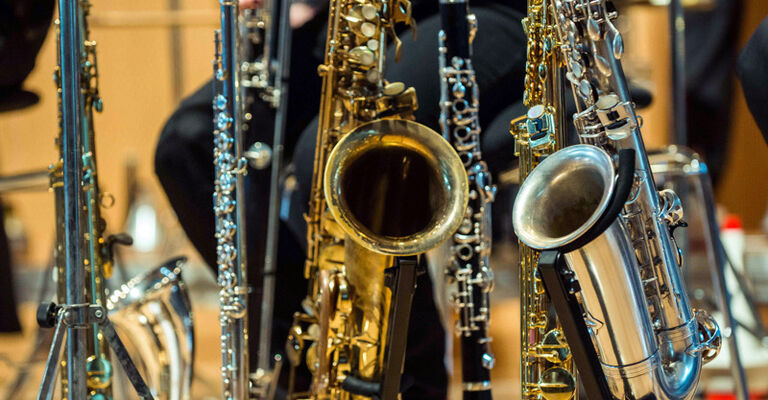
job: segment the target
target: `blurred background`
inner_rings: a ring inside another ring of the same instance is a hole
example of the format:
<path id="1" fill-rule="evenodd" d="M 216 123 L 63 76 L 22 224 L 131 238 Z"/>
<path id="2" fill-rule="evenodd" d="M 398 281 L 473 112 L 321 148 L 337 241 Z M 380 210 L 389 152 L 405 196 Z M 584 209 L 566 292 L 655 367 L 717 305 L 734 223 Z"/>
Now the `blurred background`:
<path id="1" fill-rule="evenodd" d="M 133 233 L 137 243 L 131 248 L 121 248 L 118 260 L 128 278 L 154 267 L 172 256 L 183 254 L 191 258 L 183 275 L 191 291 L 197 329 L 197 350 L 193 399 L 218 396 L 219 365 L 216 290 L 214 278 L 184 236 L 154 174 L 153 157 L 160 130 L 181 99 L 195 91 L 212 76 L 213 31 L 218 25 L 218 3 L 200 0 L 134 1 L 94 0 L 90 22 L 92 38 L 98 42 L 99 87 L 105 108 L 95 119 L 100 188 L 110 193 L 103 213 L 111 233 L 126 231 Z M 719 213 L 737 215 L 746 234 L 745 266 L 755 286 L 759 305 L 768 304 L 768 283 L 768 243 L 765 218 L 768 207 L 768 149 L 745 103 L 739 83 L 730 75 L 729 98 L 718 112 L 731 117 L 722 130 L 707 134 L 723 135 L 718 148 L 723 162 L 714 186 Z M 52 194 L 45 189 L 45 179 L 41 188 L 0 194 L 6 217 L 6 229 L 11 243 L 15 289 L 23 330 L 22 334 L 0 334 L 0 397 L 33 346 L 35 309 L 44 272 L 52 259 L 54 209 Z M 668 12 L 666 6 L 639 4 L 624 5 L 621 25 L 625 32 L 627 74 L 653 94 L 653 105 L 641 111 L 646 145 L 650 150 L 671 143 L 672 108 L 669 89 L 671 76 Z M 0 176 L 45 170 L 58 154 L 53 141 L 57 134 L 56 93 L 52 77 L 56 61 L 54 29 L 50 29 L 37 59 L 35 68 L 23 86 L 41 97 L 38 104 L 21 110 L 0 113 Z M 494 385 L 498 398 L 515 398 L 518 388 L 519 330 L 514 242 L 499 243 L 494 265 L 498 283 L 493 310 L 492 334 L 497 358 Z M 768 12 L 766 0 L 742 0 L 735 40 L 726 44 L 737 53 Z M 30 375 L 28 398 L 32 398 L 39 381 L 42 366 Z M 767 375 L 757 375 L 754 384 L 768 385 Z M 707 18 L 690 20 L 688 24 L 707 24 Z M 688 137 L 696 137 L 698 131 L 692 126 Z M 705 70 L 701 84 L 707 83 Z M 122 280 L 120 269 L 115 276 Z"/>

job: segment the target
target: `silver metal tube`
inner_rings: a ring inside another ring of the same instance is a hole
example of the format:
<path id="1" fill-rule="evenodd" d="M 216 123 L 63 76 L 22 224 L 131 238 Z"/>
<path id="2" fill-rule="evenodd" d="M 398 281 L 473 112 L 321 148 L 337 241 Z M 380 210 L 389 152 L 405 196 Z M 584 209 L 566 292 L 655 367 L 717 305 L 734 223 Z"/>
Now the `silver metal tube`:
<path id="1" fill-rule="evenodd" d="M 84 110 L 83 100 L 80 88 L 80 61 L 82 40 L 79 19 L 78 0 L 59 0 L 60 26 L 61 93 L 62 111 L 61 121 L 62 125 L 64 210 L 65 220 L 65 262 L 66 300 L 67 304 L 82 304 L 86 302 L 85 292 L 83 286 L 85 279 L 85 270 L 82 264 L 84 257 L 82 245 L 83 236 L 83 223 L 80 212 L 83 201 L 80 190 L 83 179 L 81 144 L 81 133 L 83 128 Z M 68 395 L 69 400 L 81 400 L 87 397 L 86 375 L 87 331 L 75 326 L 67 326 L 67 361 Z"/>
<path id="2" fill-rule="evenodd" d="M 244 206 L 243 173 L 247 162 L 242 157 L 243 150 L 241 122 L 242 114 L 238 58 L 238 11 L 237 2 L 233 0 L 220 0 L 221 31 L 217 32 L 215 44 L 216 54 L 214 65 L 214 85 L 216 89 L 214 100 L 215 129 L 214 134 L 214 148 L 215 180 L 214 207 L 216 227 L 221 336 L 223 395 L 224 399 L 236 399 L 243 400 L 249 398 L 247 330 L 247 292 L 244 217 Z"/>
<path id="3" fill-rule="evenodd" d="M 257 360 L 257 367 L 266 371 L 272 368 L 271 351 L 271 339 L 276 267 L 276 259 L 279 233 L 280 195 L 280 173 L 282 166 L 285 133 L 287 121 L 288 91 L 289 85 L 292 32 L 288 19 L 291 0 L 275 0 L 280 2 L 280 16 L 277 51 L 278 67 L 275 79 L 275 86 L 274 95 L 278 97 L 278 105 L 275 118 L 272 160 L 270 175 L 270 184 L 266 242 L 262 289 L 263 295 L 262 299 L 259 341 Z M 275 387 L 276 382 L 270 384 Z"/>
<path id="4" fill-rule="evenodd" d="M 4 193 L 18 191 L 26 191 L 49 190 L 49 170 L 40 170 L 40 171 L 21 173 L 13 175 L 0 176 L 0 193 Z"/>
<path id="5" fill-rule="evenodd" d="M 725 336 L 728 341 L 729 348 L 731 375 L 734 381 L 737 399 L 744 400 L 749 399 L 749 394 L 746 376 L 740 357 L 736 333 L 737 323 L 731 312 L 731 294 L 728 289 L 725 278 L 726 260 L 724 249 L 720 238 L 714 206 L 714 197 L 710 178 L 706 170 L 698 176 L 699 185 L 695 185 L 700 188 L 706 215 L 706 226 L 710 233 L 706 236 L 711 243 L 709 243 L 716 261 L 711 267 L 711 274 L 714 288 L 717 295 L 718 304 L 723 316 Z M 760 316 L 756 314 L 756 321 L 759 321 Z"/>

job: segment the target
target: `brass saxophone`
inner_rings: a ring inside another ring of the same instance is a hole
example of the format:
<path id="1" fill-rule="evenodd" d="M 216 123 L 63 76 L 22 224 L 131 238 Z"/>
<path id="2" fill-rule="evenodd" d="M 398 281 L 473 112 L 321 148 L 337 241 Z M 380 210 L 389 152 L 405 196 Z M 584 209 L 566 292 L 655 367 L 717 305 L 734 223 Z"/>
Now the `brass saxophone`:
<path id="1" fill-rule="evenodd" d="M 391 335 L 397 315 L 390 310 L 399 302 L 398 291 L 391 288 L 392 273 L 402 266 L 401 257 L 423 253 L 449 238 L 459 226 L 467 206 L 467 178 L 461 160 L 448 142 L 431 129 L 412 121 L 417 104 L 415 90 L 400 83 L 388 83 L 384 78 L 384 54 L 388 40 L 393 40 L 399 56 L 400 41 L 393 32 L 396 23 L 412 24 L 409 0 L 332 0 L 329 8 L 328 31 L 324 62 L 318 69 L 323 82 L 317 142 L 307 224 L 308 253 L 305 274 L 309 281 L 309 292 L 304 304 L 304 312 L 296 313 L 286 346 L 287 358 L 291 365 L 290 399 L 365 399 L 373 397 L 389 400 L 398 398 L 404 351 L 404 334 Z M 294 387 L 297 368 L 304 363 L 312 374 L 312 381 L 308 388 Z"/>
<path id="2" fill-rule="evenodd" d="M 528 175 L 542 158 L 562 148 L 565 142 L 564 108 L 561 69 L 563 64 L 559 51 L 551 0 L 528 0 L 527 16 L 522 22 L 527 35 L 527 53 L 524 101 L 528 114 L 512 121 L 511 132 L 516 138 L 515 152 L 519 159 L 520 183 L 524 182 Z M 519 241 L 520 271 L 521 365 L 521 391 L 523 399 L 562 399 L 577 395 L 575 373 L 570 350 L 559 323 L 550 307 L 549 300 L 543 289 L 540 278 L 536 270 L 538 252 Z"/>
<path id="3" fill-rule="evenodd" d="M 641 121 L 630 98 L 620 60 L 623 54 L 623 38 L 613 23 L 618 14 L 611 2 L 603 0 L 552 0 L 553 16 L 561 52 L 577 107 L 573 120 L 582 144 L 560 150 L 541 162 L 522 185 L 513 212 L 513 222 L 520 239 L 529 246 L 547 252 L 546 262 L 538 261 L 547 289 L 555 304 L 570 298 L 571 314 L 579 335 L 569 335 L 569 341 L 578 340 L 584 346 L 572 347 L 575 357 L 579 352 L 579 367 L 591 372 L 582 376 L 585 387 L 592 386 L 604 398 L 633 399 L 689 399 L 694 396 L 702 365 L 717 355 L 721 339 L 717 324 L 705 311 L 691 309 L 679 268 L 683 261 L 670 230 L 683 225 L 680 201 L 672 190 L 656 190 L 640 131 Z M 561 319 L 569 318 L 561 312 Z"/>

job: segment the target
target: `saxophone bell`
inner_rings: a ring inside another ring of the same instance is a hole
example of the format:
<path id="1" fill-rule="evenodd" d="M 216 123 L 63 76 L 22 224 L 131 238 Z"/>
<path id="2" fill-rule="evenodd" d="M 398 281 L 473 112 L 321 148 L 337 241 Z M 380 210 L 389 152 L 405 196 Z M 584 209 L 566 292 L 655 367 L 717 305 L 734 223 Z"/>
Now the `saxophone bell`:
<path id="1" fill-rule="evenodd" d="M 652 394 L 664 399 L 690 398 L 697 384 L 702 362 L 713 358 L 719 347 L 720 335 L 716 325 L 706 313 L 700 310 L 687 323 L 670 330 L 659 330 L 652 320 L 645 294 L 645 287 L 632 243 L 623 219 L 618 216 L 634 186 L 634 160 L 620 160 L 619 172 L 615 173 L 612 158 L 600 148 L 588 145 L 575 145 L 559 151 L 545 159 L 531 173 L 522 185 L 513 209 L 513 222 L 515 231 L 522 242 L 536 250 L 560 250 L 579 283 L 583 315 L 588 325 L 611 392 L 617 398 L 639 399 Z"/>
<path id="2" fill-rule="evenodd" d="M 461 223 L 468 198 L 468 180 L 461 160 L 448 142 L 431 129 L 412 121 L 400 119 L 381 119 L 361 125 L 337 143 L 329 158 L 324 179 L 325 197 L 331 212 L 346 234 L 362 246 L 376 253 L 400 256 L 417 254 L 430 250 L 450 237 Z"/>

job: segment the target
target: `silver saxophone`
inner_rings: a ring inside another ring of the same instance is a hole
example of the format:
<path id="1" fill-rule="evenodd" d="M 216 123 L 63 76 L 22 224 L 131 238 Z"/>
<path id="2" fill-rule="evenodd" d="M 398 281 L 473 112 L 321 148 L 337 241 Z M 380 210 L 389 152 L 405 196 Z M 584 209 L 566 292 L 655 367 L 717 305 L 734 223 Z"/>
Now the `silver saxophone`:
<path id="1" fill-rule="evenodd" d="M 243 155 L 242 127 L 243 105 L 241 100 L 239 59 L 238 22 L 238 9 L 237 0 L 220 0 L 221 29 L 215 32 L 214 84 L 215 91 L 213 103 L 214 113 L 214 147 L 215 185 L 213 197 L 217 258 L 220 314 L 222 366 L 223 399 L 249 399 L 247 326 L 247 289 L 243 197 L 243 176 L 247 163 Z"/>
<path id="2" fill-rule="evenodd" d="M 582 144 L 560 150 L 543 161 L 522 185 L 513 210 L 514 228 L 522 242 L 538 250 L 560 249 L 579 286 L 577 297 L 611 395 L 620 399 L 690 399 L 695 395 L 702 364 L 716 357 L 721 340 L 719 327 L 705 311 L 691 309 L 680 271 L 682 257 L 670 231 L 684 225 L 682 205 L 672 190 L 656 190 L 640 130 L 642 120 L 635 114 L 620 61 L 623 53 L 623 38 L 613 23 L 618 14 L 612 4 L 605 0 L 553 0 L 557 33 L 577 108 L 573 120 Z M 634 161 L 626 162 L 626 196 L 619 195 L 622 180 L 614 168 L 620 152 L 635 153 Z"/>
<path id="3" fill-rule="evenodd" d="M 456 284 L 452 298 L 458 317 L 455 328 L 456 335 L 461 338 L 463 399 L 491 399 L 490 371 L 493 367 L 495 359 L 490 347 L 491 339 L 488 332 L 490 319 L 490 293 L 493 288 L 494 275 L 489 262 L 491 246 L 490 206 L 494 199 L 496 190 L 486 163 L 482 159 L 478 114 L 479 104 L 479 91 L 471 58 L 471 43 L 477 29 L 475 16 L 469 13 L 467 1 L 440 0 L 442 28 L 439 34 L 439 69 L 441 82 L 440 121 L 443 137 L 453 145 L 464 165 L 470 183 L 468 204 L 459 229 L 453 236 L 451 251 L 451 263 L 446 272 L 447 278 Z"/>
<path id="4" fill-rule="evenodd" d="M 194 330 L 191 305 L 186 286 L 182 280 L 181 269 L 186 260 L 183 256 L 168 261 L 156 268 L 132 279 L 111 293 L 107 300 L 107 308 L 109 315 L 129 352 L 134 357 L 138 368 L 157 400 L 184 400 L 190 398 L 190 389 L 193 376 L 194 344 Z M 127 379 L 120 369 L 116 370 L 117 383 L 126 383 Z M 120 398 L 129 398 L 129 394 L 125 393 Z M 118 384 L 115 388 L 122 388 L 127 386 Z"/>

